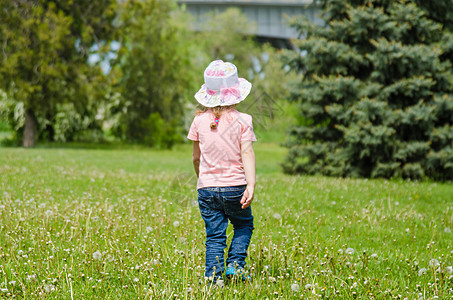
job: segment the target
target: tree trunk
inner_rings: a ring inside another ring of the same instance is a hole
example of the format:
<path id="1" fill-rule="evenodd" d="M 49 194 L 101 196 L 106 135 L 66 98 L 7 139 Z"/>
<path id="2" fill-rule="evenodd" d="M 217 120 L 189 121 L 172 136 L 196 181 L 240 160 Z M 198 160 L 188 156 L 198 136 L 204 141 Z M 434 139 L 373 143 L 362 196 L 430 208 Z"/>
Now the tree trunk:
<path id="1" fill-rule="evenodd" d="M 26 110 L 25 119 L 25 127 L 24 134 L 23 145 L 25 148 L 34 147 L 35 145 L 37 129 L 37 121 L 35 116 L 33 110 L 29 109 Z"/>

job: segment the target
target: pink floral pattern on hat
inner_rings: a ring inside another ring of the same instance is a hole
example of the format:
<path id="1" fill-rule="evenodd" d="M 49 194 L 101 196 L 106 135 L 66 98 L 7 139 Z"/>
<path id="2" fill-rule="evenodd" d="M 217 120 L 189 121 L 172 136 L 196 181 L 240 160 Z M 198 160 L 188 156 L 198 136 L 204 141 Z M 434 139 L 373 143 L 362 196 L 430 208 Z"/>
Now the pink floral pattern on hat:
<path id="1" fill-rule="evenodd" d="M 243 78 L 238 78 L 237 69 L 235 65 L 229 62 L 224 62 L 221 60 L 217 60 L 210 63 L 204 72 L 205 84 L 202 85 L 200 89 L 195 95 L 196 100 L 205 107 L 226 106 L 236 104 L 244 100 L 250 92 L 252 84 Z"/>

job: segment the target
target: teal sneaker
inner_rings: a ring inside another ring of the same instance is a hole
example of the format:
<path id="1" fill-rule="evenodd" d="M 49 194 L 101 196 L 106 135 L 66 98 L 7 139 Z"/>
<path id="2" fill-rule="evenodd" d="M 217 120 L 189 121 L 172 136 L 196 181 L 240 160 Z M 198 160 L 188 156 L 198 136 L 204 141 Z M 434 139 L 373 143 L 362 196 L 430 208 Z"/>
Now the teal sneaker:
<path id="1" fill-rule="evenodd" d="M 242 273 L 242 281 L 251 281 L 251 277 L 248 275 L 244 274 L 244 269 L 242 268 L 237 269 L 233 266 L 228 266 L 225 273 L 225 276 L 230 279 L 234 279 L 234 277 L 240 276 Z"/>

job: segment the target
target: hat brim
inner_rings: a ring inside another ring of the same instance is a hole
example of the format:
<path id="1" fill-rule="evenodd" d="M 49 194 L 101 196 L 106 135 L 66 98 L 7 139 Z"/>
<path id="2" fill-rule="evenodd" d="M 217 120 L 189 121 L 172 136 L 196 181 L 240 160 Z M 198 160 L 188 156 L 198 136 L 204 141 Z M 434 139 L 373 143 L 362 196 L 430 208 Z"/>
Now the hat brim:
<path id="1" fill-rule="evenodd" d="M 249 94 L 251 90 L 252 84 L 244 78 L 239 78 L 239 84 L 238 88 L 240 92 L 240 97 L 234 98 L 229 97 L 226 99 L 219 93 L 212 95 L 207 92 L 206 84 L 203 84 L 200 89 L 195 95 L 195 99 L 202 105 L 206 107 L 227 106 L 237 104 L 244 100 Z"/>

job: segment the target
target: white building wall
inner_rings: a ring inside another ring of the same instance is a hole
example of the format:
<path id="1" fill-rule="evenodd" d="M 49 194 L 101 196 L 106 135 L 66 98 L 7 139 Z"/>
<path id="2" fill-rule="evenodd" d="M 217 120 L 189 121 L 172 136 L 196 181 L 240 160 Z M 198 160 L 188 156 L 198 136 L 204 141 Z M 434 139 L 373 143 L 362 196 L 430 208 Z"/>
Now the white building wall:
<path id="1" fill-rule="evenodd" d="M 204 19 L 202 15 L 215 11 L 221 12 L 230 7 L 238 7 L 247 17 L 251 21 L 257 23 L 257 28 L 254 34 L 262 37 L 277 38 L 282 39 L 297 38 L 297 32 L 288 25 L 287 17 L 291 18 L 292 16 L 304 15 L 308 17 L 310 21 L 318 24 L 322 24 L 322 20 L 317 15 L 318 11 L 315 7 L 308 5 L 312 2 L 308 0 L 268 1 L 248 1 L 244 0 L 224 1 L 210 0 L 206 1 L 188 0 L 180 0 L 179 4 L 185 4 L 187 9 L 195 19 L 195 29 L 199 29 L 199 24 Z"/>

